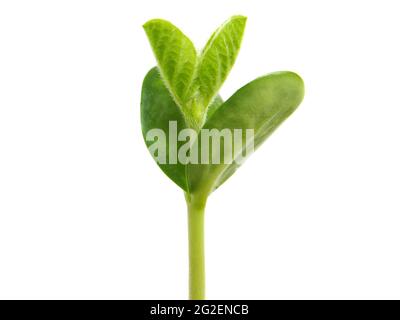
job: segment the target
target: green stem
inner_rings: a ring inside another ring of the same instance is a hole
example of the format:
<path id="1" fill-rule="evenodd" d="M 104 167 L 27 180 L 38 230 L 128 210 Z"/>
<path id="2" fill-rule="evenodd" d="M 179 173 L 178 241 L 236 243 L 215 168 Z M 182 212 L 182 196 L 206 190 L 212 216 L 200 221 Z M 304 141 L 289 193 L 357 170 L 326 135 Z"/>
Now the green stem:
<path id="1" fill-rule="evenodd" d="M 189 250 L 189 299 L 194 300 L 201 300 L 205 299 L 205 277 L 204 232 L 204 212 L 207 198 L 186 194 L 186 198 L 188 210 L 188 228 Z"/>

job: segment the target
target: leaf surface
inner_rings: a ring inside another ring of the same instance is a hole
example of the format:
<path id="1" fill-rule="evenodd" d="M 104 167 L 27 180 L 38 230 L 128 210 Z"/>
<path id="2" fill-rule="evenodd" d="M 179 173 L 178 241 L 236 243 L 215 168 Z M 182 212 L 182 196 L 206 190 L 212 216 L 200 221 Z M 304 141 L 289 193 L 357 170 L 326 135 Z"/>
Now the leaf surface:
<path id="1" fill-rule="evenodd" d="M 215 112 L 205 124 L 203 129 L 216 129 L 220 130 L 227 129 L 242 129 L 244 138 L 245 129 L 254 129 L 254 148 L 259 147 L 268 137 L 297 107 L 302 101 L 304 94 L 304 85 L 302 80 L 297 74 L 290 72 L 277 72 L 256 79 L 240 89 L 222 105 Z M 210 149 L 209 160 L 210 164 L 192 164 L 188 165 L 188 174 L 189 188 L 195 192 L 210 193 L 224 183 L 235 171 L 239 165 L 235 162 L 228 164 L 212 164 L 212 158 L 215 152 L 226 153 L 221 142 L 221 148 L 217 150 Z M 247 148 L 243 138 L 243 147 L 240 154 L 245 154 Z M 199 145 L 203 144 L 201 136 L 199 136 Z M 238 153 L 232 157 L 237 157 Z"/>
<path id="2" fill-rule="evenodd" d="M 141 125 L 143 135 L 147 148 L 155 142 L 145 140 L 149 130 L 156 129 L 162 129 L 166 134 L 166 143 L 165 147 L 166 153 L 166 164 L 158 164 L 162 171 L 181 188 L 186 192 L 188 189 L 185 170 L 185 166 L 177 161 L 177 164 L 171 164 L 169 151 L 170 145 L 168 137 L 173 134 L 170 130 L 169 121 L 177 121 L 177 130 L 178 132 L 186 127 L 182 114 L 179 108 L 171 97 L 169 92 L 163 82 L 157 67 L 153 67 L 148 73 L 144 79 L 142 87 L 141 108 Z M 178 149 L 181 146 L 182 142 L 177 144 Z M 177 152 L 171 145 L 172 152 Z"/>
<path id="3" fill-rule="evenodd" d="M 145 23 L 143 27 L 146 33 L 157 61 L 162 77 L 165 81 L 166 86 L 171 93 L 175 101 L 181 109 L 185 109 L 189 101 L 193 98 L 195 87 L 193 84 L 197 61 L 197 53 L 192 41 L 170 22 L 160 19 L 154 19 Z"/>
<path id="4" fill-rule="evenodd" d="M 197 81 L 199 88 L 201 102 L 200 105 L 207 107 L 216 95 L 223 83 L 226 79 L 230 71 L 233 66 L 239 51 L 246 23 L 246 17 L 240 16 L 233 16 L 218 28 L 212 35 L 203 49 L 199 58 L 199 63 L 197 73 Z"/>

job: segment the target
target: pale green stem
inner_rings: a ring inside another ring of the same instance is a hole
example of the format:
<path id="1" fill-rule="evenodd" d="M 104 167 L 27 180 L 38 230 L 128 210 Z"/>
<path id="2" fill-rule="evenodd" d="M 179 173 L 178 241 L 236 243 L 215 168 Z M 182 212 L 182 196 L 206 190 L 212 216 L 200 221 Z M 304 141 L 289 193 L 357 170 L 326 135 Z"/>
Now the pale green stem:
<path id="1" fill-rule="evenodd" d="M 187 194 L 186 198 L 188 210 L 188 228 L 189 250 L 189 299 L 194 300 L 201 300 L 205 299 L 205 265 L 204 242 L 204 212 L 207 198 Z"/>

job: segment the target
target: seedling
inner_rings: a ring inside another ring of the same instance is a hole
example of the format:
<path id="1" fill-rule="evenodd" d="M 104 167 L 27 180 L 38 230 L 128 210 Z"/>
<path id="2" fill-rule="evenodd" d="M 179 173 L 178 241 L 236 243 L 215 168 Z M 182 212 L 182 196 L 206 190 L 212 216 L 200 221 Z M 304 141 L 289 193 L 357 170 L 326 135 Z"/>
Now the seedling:
<path id="1" fill-rule="evenodd" d="M 149 71 L 143 82 L 141 104 L 141 118 L 142 130 L 146 145 L 163 172 L 184 191 L 188 212 L 189 254 L 189 299 L 205 299 L 204 229 L 204 212 L 207 200 L 210 194 L 228 180 L 242 162 L 238 160 L 248 156 L 249 152 L 260 145 L 297 107 L 303 99 L 304 87 L 302 79 L 295 73 L 286 71 L 272 73 L 258 78 L 245 85 L 224 102 L 218 92 L 229 73 L 237 57 L 246 24 L 246 16 L 233 16 L 219 27 L 212 35 L 202 50 L 198 52 L 189 38 L 170 22 L 159 19 L 150 20 L 143 26 L 157 61 L 158 66 Z M 231 143 L 233 138 L 242 138 L 241 143 Z M 224 145 L 218 143 L 223 139 Z"/>

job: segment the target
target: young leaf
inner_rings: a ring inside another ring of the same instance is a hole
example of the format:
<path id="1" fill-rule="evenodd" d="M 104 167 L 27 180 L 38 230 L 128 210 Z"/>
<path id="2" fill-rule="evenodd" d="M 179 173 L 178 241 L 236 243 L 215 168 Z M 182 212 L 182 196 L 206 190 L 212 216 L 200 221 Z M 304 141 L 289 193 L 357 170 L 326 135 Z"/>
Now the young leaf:
<path id="1" fill-rule="evenodd" d="M 185 109 L 188 102 L 192 97 L 194 93 L 192 83 L 194 78 L 197 61 L 197 52 L 191 40 L 186 36 L 174 25 L 167 21 L 159 19 L 154 19 L 145 23 L 143 27 L 146 33 L 157 61 L 162 77 L 165 81 L 167 87 L 176 102 L 180 108 Z"/>
<path id="2" fill-rule="evenodd" d="M 222 130 L 226 128 L 231 129 L 242 129 L 243 132 L 247 129 L 254 129 L 254 148 L 256 149 L 297 107 L 302 101 L 304 94 L 304 85 L 302 80 L 297 74 L 290 72 L 277 72 L 259 78 L 249 83 L 240 89 L 220 107 L 206 123 L 202 129 L 215 129 Z M 211 164 L 211 160 L 209 164 L 190 164 L 187 169 L 189 182 L 189 186 L 192 192 L 209 193 L 226 181 L 234 172 L 239 165 L 235 162 L 228 164 Z M 244 143 L 240 154 L 245 154 L 246 150 L 246 144 Z M 212 152 L 219 152 L 224 155 L 225 150 L 212 150 Z M 199 135 L 199 144 L 202 145 L 201 137 Z"/>
<path id="3" fill-rule="evenodd" d="M 208 106 L 215 96 L 224 82 L 233 66 L 239 51 L 243 35 L 246 22 L 246 17 L 242 16 L 233 16 L 218 28 L 209 39 L 199 58 L 199 64 L 197 74 L 197 80 L 199 88 L 201 103 L 204 107 Z"/>
<path id="4" fill-rule="evenodd" d="M 164 131 L 166 135 L 165 144 L 165 164 L 158 164 L 162 171 L 181 188 L 185 191 L 188 191 L 186 175 L 185 170 L 185 166 L 177 161 L 172 161 L 169 150 L 170 146 L 169 137 L 176 135 L 170 131 L 169 121 L 176 121 L 178 133 L 186 127 L 182 114 L 178 107 L 171 97 L 160 76 L 158 68 L 154 67 L 148 73 L 144 79 L 142 87 L 141 108 L 141 124 L 143 136 L 148 149 L 152 144 L 157 142 L 148 141 L 146 137 L 151 129 L 160 129 Z M 177 150 L 173 150 L 171 145 L 172 154 L 177 154 Z M 178 149 L 182 142 L 177 144 Z"/>

